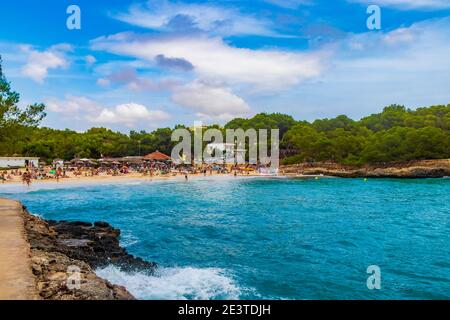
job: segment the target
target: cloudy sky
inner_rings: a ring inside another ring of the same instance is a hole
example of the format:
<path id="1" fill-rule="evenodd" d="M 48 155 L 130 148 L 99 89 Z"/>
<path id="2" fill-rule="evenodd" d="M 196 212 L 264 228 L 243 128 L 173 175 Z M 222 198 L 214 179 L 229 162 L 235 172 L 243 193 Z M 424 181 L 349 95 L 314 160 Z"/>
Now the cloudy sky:
<path id="1" fill-rule="evenodd" d="M 132 128 L 150 130 L 179 123 L 190 125 L 197 121 L 208 123 L 223 123 L 234 117 L 247 117 L 259 112 L 279 112 L 291 114 L 297 119 L 309 120 L 346 114 L 356 119 L 381 110 L 383 106 L 394 103 L 415 107 L 450 103 L 450 0 L 315 0 L 191 1 L 59 0 L 2 1 L 0 13 L 0 50 L 6 75 L 21 96 L 23 105 L 43 101 L 47 106 L 46 126 L 82 130 L 96 125 L 126 132 Z M 67 7 L 76 3 L 81 10 L 81 30 L 70 30 L 66 27 Z M 367 7 L 375 3 L 381 7 L 381 30 L 368 30 L 367 25 Z"/>

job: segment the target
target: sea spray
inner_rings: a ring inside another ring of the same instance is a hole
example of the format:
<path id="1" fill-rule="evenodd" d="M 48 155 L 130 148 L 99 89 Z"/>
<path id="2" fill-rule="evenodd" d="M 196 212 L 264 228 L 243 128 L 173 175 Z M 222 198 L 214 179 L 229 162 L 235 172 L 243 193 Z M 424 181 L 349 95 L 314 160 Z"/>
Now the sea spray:
<path id="1" fill-rule="evenodd" d="M 125 272 L 114 266 L 111 265 L 104 268 L 96 270 L 97 275 L 115 284 L 125 286 L 136 298 L 148 300 L 156 299 L 187 300 L 205 300 L 218 299 L 235 300 L 240 298 L 241 290 L 236 282 L 227 274 L 225 270 L 218 268 L 197 268 L 189 267 L 161 268 L 152 276 L 142 272 Z"/>

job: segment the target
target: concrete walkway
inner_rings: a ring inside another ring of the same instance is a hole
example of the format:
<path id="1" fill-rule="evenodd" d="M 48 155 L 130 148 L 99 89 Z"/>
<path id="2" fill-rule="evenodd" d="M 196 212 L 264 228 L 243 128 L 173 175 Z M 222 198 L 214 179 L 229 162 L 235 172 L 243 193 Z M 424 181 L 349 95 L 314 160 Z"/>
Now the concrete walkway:
<path id="1" fill-rule="evenodd" d="M 29 300 L 38 298 L 34 277 L 31 270 L 31 264 L 29 254 L 29 246 L 25 238 L 24 224 L 22 207 L 20 203 L 16 201 L 5 199 L 0 199 L 0 300 Z"/>

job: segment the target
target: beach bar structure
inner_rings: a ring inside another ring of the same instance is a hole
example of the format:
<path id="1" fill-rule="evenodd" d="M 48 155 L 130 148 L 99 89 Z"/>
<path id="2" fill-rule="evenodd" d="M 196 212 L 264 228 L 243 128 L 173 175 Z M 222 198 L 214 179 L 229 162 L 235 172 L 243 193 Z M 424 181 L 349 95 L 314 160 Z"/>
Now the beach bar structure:
<path id="1" fill-rule="evenodd" d="M 160 152 L 158 150 L 145 156 L 144 157 L 143 159 L 146 161 L 161 161 L 163 162 L 168 161 L 172 161 L 172 158 L 169 156 L 165 154 Z"/>
<path id="2" fill-rule="evenodd" d="M 39 157 L 0 157 L 0 168 L 17 168 L 34 167 L 38 168 L 39 166 Z"/>

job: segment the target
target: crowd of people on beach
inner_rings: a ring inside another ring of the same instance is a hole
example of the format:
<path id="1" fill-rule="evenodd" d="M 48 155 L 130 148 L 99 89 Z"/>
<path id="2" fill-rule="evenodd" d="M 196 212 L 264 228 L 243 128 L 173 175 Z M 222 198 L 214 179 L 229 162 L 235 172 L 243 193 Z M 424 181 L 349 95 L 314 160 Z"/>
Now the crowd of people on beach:
<path id="1" fill-rule="evenodd" d="M 7 171 L 9 170 L 4 170 L 0 172 L 0 179 L 3 183 L 14 180 L 14 177 L 20 177 L 23 183 L 28 185 L 28 187 L 31 183 L 32 179 L 36 179 L 36 176 L 33 170 L 31 172 L 29 168 L 24 168 L 26 169 L 22 172 L 23 171 L 18 169 Z"/>
<path id="2" fill-rule="evenodd" d="M 241 166 L 235 165 L 213 164 L 187 165 L 188 164 L 176 165 L 171 162 L 150 162 L 141 164 L 125 163 L 110 165 L 64 165 L 56 164 L 37 167 L 31 165 L 25 168 L 5 169 L 0 171 L 0 179 L 2 183 L 20 181 L 24 184 L 30 186 L 33 181 L 37 181 L 54 180 L 59 181 L 63 179 L 104 176 L 117 177 L 130 175 L 135 176 L 161 177 L 182 176 L 187 180 L 190 175 L 201 175 L 205 176 L 219 174 L 248 175 L 256 172 L 256 167 L 248 165 Z"/>

